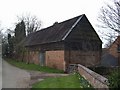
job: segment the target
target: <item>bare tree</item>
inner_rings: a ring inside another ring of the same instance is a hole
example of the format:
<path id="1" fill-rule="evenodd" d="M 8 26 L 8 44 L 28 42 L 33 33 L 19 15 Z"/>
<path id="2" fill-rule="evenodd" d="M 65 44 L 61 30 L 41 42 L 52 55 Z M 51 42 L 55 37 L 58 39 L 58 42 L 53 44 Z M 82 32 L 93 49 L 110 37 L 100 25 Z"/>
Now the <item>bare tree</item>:
<path id="1" fill-rule="evenodd" d="M 101 28 L 103 28 L 107 31 L 101 31 L 101 30 L 99 31 L 103 33 L 101 33 L 105 40 L 107 40 L 107 42 L 105 46 L 106 47 L 108 48 L 118 35 L 120 35 L 120 0 L 109 0 L 112 2 L 107 2 L 107 4 L 101 8 L 98 19 L 98 21 L 102 22 L 99 24 L 101 25 L 97 25 Z"/>
<path id="2" fill-rule="evenodd" d="M 29 14 L 29 15 L 19 17 L 18 15 L 18 20 L 21 21 L 23 20 L 24 21 L 26 26 L 26 30 L 27 34 L 29 34 L 38 30 L 40 30 L 41 26 L 41 21 L 39 20 L 38 19 L 36 16 L 33 16 Z"/>
<path id="3" fill-rule="evenodd" d="M 120 26 L 120 0 L 112 0 L 112 3 L 114 3 L 110 5 L 108 4 L 107 3 L 106 7 L 102 7 L 101 10 L 101 12 L 98 18 L 98 20 L 102 22 L 103 24 L 103 26 L 101 27 L 106 28 L 111 28 L 109 29 L 113 30 L 119 34 L 120 34 L 120 28 L 119 30 Z"/>
<path id="4" fill-rule="evenodd" d="M 108 38 L 106 38 L 107 42 L 104 47 L 107 48 L 109 48 L 112 43 L 114 42 L 113 38 L 116 38 L 111 35 L 110 34 Z"/>
<path id="5" fill-rule="evenodd" d="M 11 29 L 7 29 L 5 33 L 8 34 L 8 33 L 13 34 L 15 33 L 15 31 Z"/>

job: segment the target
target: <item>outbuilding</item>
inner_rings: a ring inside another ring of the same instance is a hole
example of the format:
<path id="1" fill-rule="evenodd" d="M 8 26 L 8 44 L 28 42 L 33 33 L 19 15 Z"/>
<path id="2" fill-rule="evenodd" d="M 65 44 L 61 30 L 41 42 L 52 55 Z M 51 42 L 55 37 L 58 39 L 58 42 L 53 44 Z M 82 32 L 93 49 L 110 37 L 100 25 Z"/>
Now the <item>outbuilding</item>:
<path id="1" fill-rule="evenodd" d="M 102 42 L 99 37 L 98 35 L 90 23 L 85 14 L 78 16 L 68 20 L 61 22 L 60 23 L 56 22 L 51 26 L 40 30 L 30 34 L 26 39 L 25 46 L 27 48 L 28 52 L 26 55 L 26 58 L 29 62 L 42 65 L 42 66 L 46 66 L 62 70 L 64 70 L 64 71 L 68 68 L 69 64 L 81 64 L 87 67 L 88 66 L 94 66 L 100 63 L 101 57 L 102 46 Z"/>

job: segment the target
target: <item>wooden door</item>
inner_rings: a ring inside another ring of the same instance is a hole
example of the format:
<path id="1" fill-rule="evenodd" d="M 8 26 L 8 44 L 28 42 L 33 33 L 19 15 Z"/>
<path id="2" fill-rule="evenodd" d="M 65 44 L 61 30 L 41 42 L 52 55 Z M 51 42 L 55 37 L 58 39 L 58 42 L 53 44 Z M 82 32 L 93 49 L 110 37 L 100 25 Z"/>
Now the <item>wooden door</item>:
<path id="1" fill-rule="evenodd" d="M 40 64 L 41 66 L 45 66 L 45 52 L 40 52 Z"/>

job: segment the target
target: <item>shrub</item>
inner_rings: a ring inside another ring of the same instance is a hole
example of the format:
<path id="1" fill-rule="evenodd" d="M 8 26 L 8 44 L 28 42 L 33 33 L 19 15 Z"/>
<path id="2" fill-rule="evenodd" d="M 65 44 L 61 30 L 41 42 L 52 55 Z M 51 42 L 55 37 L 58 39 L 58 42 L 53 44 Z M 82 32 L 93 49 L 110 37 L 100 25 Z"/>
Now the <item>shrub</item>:
<path id="1" fill-rule="evenodd" d="M 111 72 L 112 73 L 108 76 L 109 84 L 110 82 L 109 87 L 112 88 L 120 88 L 120 68 L 118 69 L 117 69 Z"/>

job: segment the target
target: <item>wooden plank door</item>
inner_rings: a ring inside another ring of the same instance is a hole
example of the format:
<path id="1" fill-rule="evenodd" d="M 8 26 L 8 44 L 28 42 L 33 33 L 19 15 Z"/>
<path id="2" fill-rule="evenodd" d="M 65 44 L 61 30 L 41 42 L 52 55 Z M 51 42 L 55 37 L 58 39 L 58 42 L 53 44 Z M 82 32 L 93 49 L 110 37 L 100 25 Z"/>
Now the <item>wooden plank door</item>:
<path id="1" fill-rule="evenodd" d="M 45 52 L 40 52 L 40 64 L 41 66 L 45 66 Z"/>

